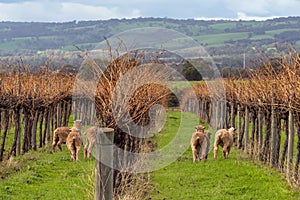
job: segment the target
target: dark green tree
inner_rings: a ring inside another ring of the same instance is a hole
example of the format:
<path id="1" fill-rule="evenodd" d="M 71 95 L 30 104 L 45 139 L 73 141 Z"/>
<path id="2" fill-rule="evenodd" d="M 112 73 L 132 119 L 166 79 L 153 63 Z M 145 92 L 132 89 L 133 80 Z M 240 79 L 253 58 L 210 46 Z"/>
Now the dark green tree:
<path id="1" fill-rule="evenodd" d="M 187 61 L 184 65 L 182 72 L 183 76 L 189 81 L 197 81 L 202 80 L 202 76 L 199 72 L 191 63 Z"/>

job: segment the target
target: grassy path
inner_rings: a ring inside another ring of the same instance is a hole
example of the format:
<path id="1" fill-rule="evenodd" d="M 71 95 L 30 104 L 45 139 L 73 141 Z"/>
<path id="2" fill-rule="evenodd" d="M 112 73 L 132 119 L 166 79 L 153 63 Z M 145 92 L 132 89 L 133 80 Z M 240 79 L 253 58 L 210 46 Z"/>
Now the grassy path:
<path id="1" fill-rule="evenodd" d="M 152 173 L 152 179 L 153 189 L 149 195 L 148 199 L 155 200 L 167 200 L 172 199 L 176 200 L 209 199 L 287 199 L 300 199 L 300 191 L 292 190 L 284 179 L 284 177 L 277 172 L 246 158 L 242 152 L 234 150 L 230 153 L 228 161 L 223 159 L 220 151 L 217 160 L 213 160 L 211 151 L 207 161 L 199 163 L 193 163 L 191 150 L 189 148 L 181 157 L 171 164 L 159 170 Z M 50 147 L 45 148 L 38 151 L 28 153 L 23 156 L 15 158 L 4 166 L 0 162 L 0 200 L 34 200 L 32 199 L 51 200 L 82 200 L 93 199 L 94 191 L 94 172 L 95 160 L 90 161 L 84 160 L 81 153 L 79 163 L 72 162 L 69 153 L 64 145 L 64 151 L 53 154 L 50 153 Z M 157 135 L 157 142 L 158 148 L 162 147 L 169 143 L 173 136 L 177 132 L 181 114 L 178 112 L 168 112 L 168 119 L 165 125 L 163 132 Z"/>
<path id="2" fill-rule="evenodd" d="M 256 164 L 245 157 L 243 153 L 237 150 L 233 150 L 229 156 L 228 160 L 223 159 L 220 150 L 217 160 L 213 160 L 212 150 L 210 153 L 207 161 L 199 163 L 192 163 L 192 153 L 189 148 L 177 161 L 166 167 L 157 171 L 153 172 L 153 176 L 152 180 L 154 188 L 150 196 L 152 200 L 175 199 L 185 200 L 200 199 L 288 199 L 300 199 L 300 192 L 290 188 L 283 176 L 274 170 L 257 163 Z M 163 132 L 159 134 L 157 139 L 158 143 L 158 147 L 167 143 L 172 137 L 172 133 L 176 133 L 177 128 L 174 124 L 179 124 L 180 118 L 180 113 L 172 112 Z"/>
<path id="3" fill-rule="evenodd" d="M 75 199 L 81 200 L 92 199 L 94 192 L 94 181 L 93 176 L 95 163 L 94 160 L 90 161 L 84 161 L 81 154 L 80 160 L 77 164 L 71 160 L 69 153 L 63 145 L 64 151 L 53 154 L 50 154 L 50 148 L 45 149 L 35 152 L 30 152 L 21 157 L 17 157 L 9 162 L 9 168 L 1 166 L 0 170 L 0 199 L 5 200 L 35 200 L 39 199 L 44 200 L 60 200 Z"/>

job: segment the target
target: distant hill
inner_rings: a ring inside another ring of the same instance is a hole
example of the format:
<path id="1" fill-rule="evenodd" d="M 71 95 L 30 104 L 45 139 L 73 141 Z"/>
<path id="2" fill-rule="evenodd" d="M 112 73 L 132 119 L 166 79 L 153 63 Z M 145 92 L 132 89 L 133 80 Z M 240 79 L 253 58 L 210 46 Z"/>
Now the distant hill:
<path id="1" fill-rule="evenodd" d="M 295 48 L 300 48 L 300 17 L 288 17 L 262 21 L 246 21 L 212 20 L 208 21 L 188 19 L 184 20 L 164 18 L 147 18 L 125 19 L 118 19 L 91 21 L 76 21 L 61 23 L 20 22 L 0 22 L 0 56 L 37 56 L 50 51 L 65 53 L 71 51 L 77 51 L 79 46 L 79 48 L 89 50 L 93 48 L 106 37 L 134 28 L 149 27 L 162 27 L 178 31 L 191 37 L 203 45 L 216 62 L 223 66 L 242 66 L 243 62 L 243 53 L 247 54 L 246 59 L 252 59 L 262 52 L 272 56 L 277 54 L 279 49 L 284 49 L 287 43 L 291 45 Z"/>

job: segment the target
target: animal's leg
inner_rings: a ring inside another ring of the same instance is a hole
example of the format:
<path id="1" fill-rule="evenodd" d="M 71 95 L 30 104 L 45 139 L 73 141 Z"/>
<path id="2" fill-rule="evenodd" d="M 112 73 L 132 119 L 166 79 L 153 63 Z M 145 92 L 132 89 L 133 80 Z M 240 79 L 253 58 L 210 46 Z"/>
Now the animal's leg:
<path id="1" fill-rule="evenodd" d="M 210 149 L 210 138 L 208 137 L 206 137 L 206 142 L 205 155 L 205 159 L 209 158 L 208 157 L 208 156 Z"/>
<path id="2" fill-rule="evenodd" d="M 93 150 L 94 144 L 95 143 L 90 143 L 90 144 L 87 151 L 88 153 L 88 158 L 91 158 L 92 148 Z"/>
<path id="3" fill-rule="evenodd" d="M 74 161 L 76 161 L 76 155 L 75 150 L 72 150 L 71 157 L 73 160 Z"/>
<path id="4" fill-rule="evenodd" d="M 193 161 L 193 162 L 197 162 L 195 161 L 199 159 L 198 157 L 197 150 L 195 147 L 192 147 Z"/>
<path id="5" fill-rule="evenodd" d="M 81 147 L 79 146 L 77 146 L 76 149 L 76 161 L 80 160 L 79 159 L 79 155 Z"/>
<path id="6" fill-rule="evenodd" d="M 75 161 L 75 158 L 76 154 L 75 156 L 76 151 L 73 147 L 73 144 L 69 144 L 71 145 L 67 145 L 71 155 L 72 160 Z"/>
<path id="7" fill-rule="evenodd" d="M 62 147 L 61 144 L 63 143 L 62 139 L 59 139 L 58 143 L 57 144 L 57 145 L 60 150 L 61 151 L 62 151 Z"/>
<path id="8" fill-rule="evenodd" d="M 54 133 L 52 147 L 52 152 L 55 152 L 55 148 L 57 144 L 59 139 L 55 133 Z"/>
<path id="9" fill-rule="evenodd" d="M 218 158 L 217 157 L 218 149 L 218 147 L 220 143 L 219 142 L 220 138 L 219 137 L 221 136 L 217 135 L 214 137 L 216 137 L 214 143 L 214 159 Z"/>
<path id="10" fill-rule="evenodd" d="M 226 153 L 226 159 L 228 159 L 228 156 L 230 152 L 230 147 L 228 147 Z"/>
<path id="11" fill-rule="evenodd" d="M 227 146 L 224 146 L 223 149 L 223 155 L 226 160 L 228 157 L 228 155 Z"/>
<path id="12" fill-rule="evenodd" d="M 214 159 L 216 159 L 217 158 L 218 146 L 215 145 L 214 148 Z"/>
<path id="13" fill-rule="evenodd" d="M 84 158 L 87 158 L 88 156 L 88 152 L 89 142 L 87 138 L 86 143 L 84 147 Z"/>

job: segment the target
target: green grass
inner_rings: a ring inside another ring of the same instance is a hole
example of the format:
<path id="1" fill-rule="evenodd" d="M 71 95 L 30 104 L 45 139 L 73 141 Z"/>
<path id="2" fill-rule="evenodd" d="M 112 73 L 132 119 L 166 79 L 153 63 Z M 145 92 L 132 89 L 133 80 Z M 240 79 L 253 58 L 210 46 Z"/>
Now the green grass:
<path id="1" fill-rule="evenodd" d="M 61 152 L 57 149 L 56 153 L 52 154 L 50 145 L 48 145 L 35 151 L 31 151 L 21 156 L 11 158 L 11 160 L 0 163 L 0 200 L 14 200 L 25 199 L 23 200 L 41 199 L 45 200 L 50 199 L 93 199 L 94 191 L 94 178 L 95 160 L 93 159 L 89 161 L 83 159 L 82 150 L 79 159 L 81 160 L 76 163 L 72 161 L 69 151 L 67 149 L 66 145 L 63 145 L 63 151 Z M 6 141 L 4 159 L 7 159 L 7 154 L 11 147 L 13 140 L 14 128 L 11 128 Z M 69 126 L 71 126 L 73 122 L 73 116 L 71 116 L 69 122 Z M 39 141 L 39 130 L 37 136 L 37 141 Z M 0 135 L 2 135 L 3 129 Z"/>
<path id="2" fill-rule="evenodd" d="M 95 164 L 94 160 L 86 161 L 83 159 L 81 153 L 80 161 L 76 163 L 72 161 L 66 146 L 63 146 L 64 151 L 51 154 L 50 152 L 50 148 L 45 148 L 35 152 L 33 151 L 2 164 L 0 167 L 1 171 L 0 173 L 1 177 L 0 186 L 0 199 L 10 200 L 41 199 L 45 200 L 49 199 L 93 199 L 94 189 L 94 181 L 93 176 Z"/>
<path id="3" fill-rule="evenodd" d="M 266 31 L 265 35 L 266 34 L 267 35 L 274 36 L 276 34 L 283 33 L 281 32 L 288 31 L 299 31 L 299 29 L 293 28 L 287 28 L 285 29 L 279 29 L 270 31 Z"/>
<path id="4" fill-rule="evenodd" d="M 255 40 L 270 39 L 274 39 L 274 37 L 270 35 L 264 34 L 262 35 L 255 35 L 250 38 L 251 40 Z"/>
<path id="5" fill-rule="evenodd" d="M 248 36 L 248 32 L 241 32 L 239 33 L 230 33 L 214 34 L 199 36 L 194 37 L 195 39 L 201 43 L 206 43 L 209 45 L 214 45 L 222 43 L 222 44 L 226 41 L 232 40 L 234 41 L 242 39 L 246 39 Z"/>
<path id="6" fill-rule="evenodd" d="M 168 166 L 153 172 L 152 182 L 155 189 L 150 194 L 152 200 L 171 199 L 259 199 L 300 199 L 300 191 L 291 189 L 281 174 L 276 171 L 256 162 L 251 161 L 240 151 L 234 149 L 230 154 L 228 160 L 224 160 L 221 154 L 221 150 L 219 150 L 217 160 L 213 160 L 212 149 L 206 162 L 193 163 L 191 149 L 189 148 L 179 159 Z M 178 126 L 180 119 L 176 113 L 172 113 L 172 117 L 168 119 L 164 131 L 157 136 L 158 149 L 167 144 Z"/>
<path id="7" fill-rule="evenodd" d="M 230 154 L 228 160 L 223 160 L 220 149 L 217 160 L 213 160 L 212 149 L 206 162 L 193 163 L 191 149 L 189 148 L 180 157 L 169 165 L 151 173 L 153 189 L 149 195 L 152 200 L 171 199 L 189 200 L 192 199 L 300 199 L 300 191 L 292 189 L 281 174 L 274 170 L 257 162 L 252 161 L 245 156 L 241 151 L 234 149 Z M 0 199 L 6 200 L 57 199 L 93 199 L 94 191 L 94 174 L 95 160 L 88 161 L 83 159 L 82 152 L 78 164 L 72 161 L 65 145 L 62 152 L 50 153 L 50 147 L 45 147 L 36 151 L 32 151 L 22 156 L 14 158 L 6 162 L 0 163 Z M 188 143 L 193 130 L 194 125 L 198 123 L 195 116 L 189 113 L 182 113 L 174 111 L 168 111 L 168 118 L 163 131 L 155 136 L 156 145 L 158 149 L 162 149 L 173 140 L 176 133 L 176 139 L 182 142 Z M 180 123 L 185 127 L 179 128 Z"/>
<path id="8" fill-rule="evenodd" d="M 236 22 L 229 22 L 225 23 L 220 23 L 209 25 L 209 27 L 213 29 L 222 30 L 226 29 L 235 28 L 236 26 Z"/>

